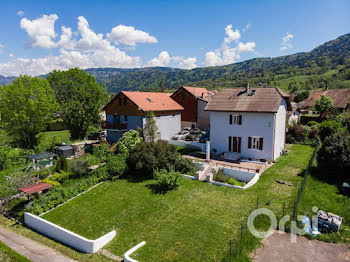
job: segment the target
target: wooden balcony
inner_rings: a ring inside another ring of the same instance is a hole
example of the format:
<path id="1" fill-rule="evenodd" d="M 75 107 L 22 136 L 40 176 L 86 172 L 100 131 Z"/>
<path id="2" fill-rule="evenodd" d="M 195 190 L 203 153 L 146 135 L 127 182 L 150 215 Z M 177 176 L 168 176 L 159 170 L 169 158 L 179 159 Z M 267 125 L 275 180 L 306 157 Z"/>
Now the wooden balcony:
<path id="1" fill-rule="evenodd" d="M 126 121 L 125 123 L 111 123 L 104 121 L 106 122 L 102 122 L 101 127 L 104 129 L 110 129 L 119 130 L 123 130 L 127 129 L 127 125 Z"/>

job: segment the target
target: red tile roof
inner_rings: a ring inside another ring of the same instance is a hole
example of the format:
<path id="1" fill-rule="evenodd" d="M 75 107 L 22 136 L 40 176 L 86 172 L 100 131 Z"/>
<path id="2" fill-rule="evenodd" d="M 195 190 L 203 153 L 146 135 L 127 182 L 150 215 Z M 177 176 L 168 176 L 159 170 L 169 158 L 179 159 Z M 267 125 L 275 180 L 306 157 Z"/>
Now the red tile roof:
<path id="1" fill-rule="evenodd" d="M 150 92 L 127 91 L 123 91 L 120 93 L 122 93 L 126 96 L 139 107 L 142 111 L 146 112 L 151 111 L 179 111 L 183 110 L 183 107 L 176 102 L 170 97 L 171 95 L 170 93 Z"/>
<path id="2" fill-rule="evenodd" d="M 278 109 L 283 98 L 286 99 L 287 105 L 287 109 L 291 111 L 291 108 L 288 94 L 276 87 L 263 87 L 257 88 L 252 86 L 247 94 L 246 88 L 240 88 L 224 89 L 212 97 L 205 109 L 207 111 L 222 111 L 245 112 L 277 112 Z M 254 91 L 254 94 L 251 92 Z"/>
<path id="3" fill-rule="evenodd" d="M 309 107 L 315 106 L 316 102 L 316 100 L 320 99 L 322 94 L 323 95 L 332 98 L 333 102 L 333 107 L 342 109 L 346 108 L 349 102 L 350 92 L 350 88 L 345 88 L 347 89 L 340 89 L 320 90 L 313 90 L 312 92 L 306 100 L 302 101 L 302 106 L 306 108 Z"/>
<path id="4" fill-rule="evenodd" d="M 43 191 L 44 190 L 51 188 L 52 185 L 50 184 L 41 182 L 41 183 L 34 184 L 32 185 L 19 188 L 18 190 L 23 192 L 27 194 L 32 194 Z"/>
<path id="5" fill-rule="evenodd" d="M 208 101 L 210 96 L 214 95 L 215 93 L 212 91 L 207 90 L 206 88 L 194 87 L 185 86 L 181 87 L 183 88 L 196 97 L 203 100 Z"/>

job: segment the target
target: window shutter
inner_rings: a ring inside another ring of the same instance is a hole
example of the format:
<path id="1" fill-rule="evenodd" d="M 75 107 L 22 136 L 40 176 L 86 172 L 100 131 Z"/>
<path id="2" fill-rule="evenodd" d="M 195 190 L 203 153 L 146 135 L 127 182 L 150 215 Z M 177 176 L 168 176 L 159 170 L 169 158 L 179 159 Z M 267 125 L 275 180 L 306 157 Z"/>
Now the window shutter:
<path id="1" fill-rule="evenodd" d="M 248 148 L 250 149 L 251 148 L 252 138 L 250 137 L 248 137 Z"/>
<path id="2" fill-rule="evenodd" d="M 241 153 L 241 137 L 238 137 L 238 153 Z"/>
<path id="3" fill-rule="evenodd" d="M 239 115 L 239 125 L 242 125 L 242 115 Z"/>
<path id="4" fill-rule="evenodd" d="M 232 138 L 233 137 L 229 136 L 229 143 L 228 148 L 230 153 L 232 150 Z"/>
<path id="5" fill-rule="evenodd" d="M 229 122 L 231 126 L 232 124 L 232 115 L 229 116 Z"/>
<path id="6" fill-rule="evenodd" d="M 263 138 L 259 138 L 259 150 L 263 150 Z"/>

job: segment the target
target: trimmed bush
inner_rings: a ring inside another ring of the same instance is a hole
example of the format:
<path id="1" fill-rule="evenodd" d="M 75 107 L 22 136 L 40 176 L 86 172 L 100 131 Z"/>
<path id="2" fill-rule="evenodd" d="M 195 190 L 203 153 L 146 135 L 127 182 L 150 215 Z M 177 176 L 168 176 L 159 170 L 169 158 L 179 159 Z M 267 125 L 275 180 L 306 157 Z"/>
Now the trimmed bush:
<path id="1" fill-rule="evenodd" d="M 158 187 L 158 190 L 162 192 L 175 189 L 179 187 L 183 178 L 183 176 L 178 172 L 172 171 L 174 170 L 168 171 L 162 168 L 162 170 L 154 172 L 154 178 L 156 182 L 156 186 Z"/>
<path id="2" fill-rule="evenodd" d="M 60 183 L 69 178 L 69 174 L 63 171 L 59 172 L 61 173 L 58 173 L 51 175 L 49 179 L 53 181 L 55 181 L 60 182 Z"/>
<path id="3" fill-rule="evenodd" d="M 89 166 L 88 160 L 82 160 L 78 159 L 71 162 L 71 166 L 70 169 L 75 177 L 81 177 L 87 174 L 89 170 L 88 168 Z"/>
<path id="4" fill-rule="evenodd" d="M 63 172 L 68 172 L 68 163 L 66 159 L 62 154 L 56 163 L 55 171 L 58 172 L 65 171 Z"/>
<path id="5" fill-rule="evenodd" d="M 118 178 L 123 175 L 127 168 L 126 159 L 127 158 L 123 155 L 113 155 L 108 158 L 105 168 L 106 167 L 108 174 L 109 178 L 113 180 L 117 179 Z"/>
<path id="6" fill-rule="evenodd" d="M 60 186 L 60 183 L 59 182 L 48 179 L 44 179 L 43 181 L 42 179 L 42 182 L 50 184 L 53 186 Z"/>
<path id="7" fill-rule="evenodd" d="M 300 119 L 300 123 L 304 125 L 305 125 L 309 122 L 312 121 L 319 122 L 319 116 L 315 115 L 301 115 Z"/>
<path id="8" fill-rule="evenodd" d="M 316 121 L 312 120 L 313 121 L 310 121 L 306 124 L 311 127 L 313 126 L 317 126 L 320 124 Z"/>
<path id="9" fill-rule="evenodd" d="M 67 126 L 62 119 L 56 119 L 58 120 L 53 120 L 49 122 L 47 127 L 47 131 L 57 131 L 66 130 L 67 128 Z"/>

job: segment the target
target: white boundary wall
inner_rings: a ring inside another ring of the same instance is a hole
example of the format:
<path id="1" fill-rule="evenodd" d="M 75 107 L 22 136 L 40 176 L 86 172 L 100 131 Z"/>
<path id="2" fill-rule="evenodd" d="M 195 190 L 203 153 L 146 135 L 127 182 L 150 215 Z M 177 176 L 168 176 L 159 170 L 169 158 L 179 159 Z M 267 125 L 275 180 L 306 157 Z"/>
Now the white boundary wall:
<path id="1" fill-rule="evenodd" d="M 41 218 L 30 213 L 25 212 L 24 217 L 24 221 L 27 226 L 44 235 L 55 240 L 65 244 L 69 246 L 82 252 L 91 254 L 97 252 L 101 248 L 111 241 L 116 235 L 116 231 L 114 230 L 95 240 L 90 240 L 59 226 Z"/>
<path id="2" fill-rule="evenodd" d="M 197 149 L 201 150 L 202 152 L 206 152 L 206 144 L 204 143 L 195 142 L 180 140 L 168 140 L 169 143 L 174 145 L 177 146 L 181 146 L 190 148 Z"/>
<path id="3" fill-rule="evenodd" d="M 130 255 L 136 251 L 136 250 L 140 248 L 147 243 L 144 241 L 142 241 L 142 242 L 138 244 L 129 250 L 124 254 L 124 260 L 122 261 L 127 262 L 138 262 L 137 260 L 130 258 Z"/>

